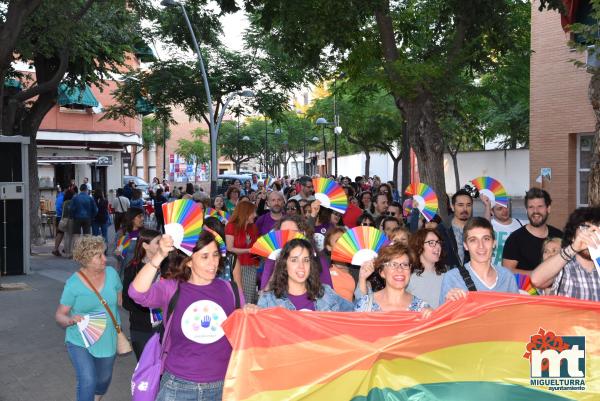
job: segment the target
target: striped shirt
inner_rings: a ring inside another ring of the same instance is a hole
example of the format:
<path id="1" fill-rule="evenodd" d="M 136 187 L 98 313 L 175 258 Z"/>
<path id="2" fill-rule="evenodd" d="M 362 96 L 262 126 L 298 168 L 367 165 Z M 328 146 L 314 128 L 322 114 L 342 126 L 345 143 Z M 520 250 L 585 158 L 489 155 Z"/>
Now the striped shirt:
<path id="1" fill-rule="evenodd" d="M 558 295 L 580 299 L 600 302 L 600 275 L 595 267 L 591 272 L 586 271 L 574 257 L 572 260 L 567 263 L 555 279 L 550 291 L 550 295 Z"/>

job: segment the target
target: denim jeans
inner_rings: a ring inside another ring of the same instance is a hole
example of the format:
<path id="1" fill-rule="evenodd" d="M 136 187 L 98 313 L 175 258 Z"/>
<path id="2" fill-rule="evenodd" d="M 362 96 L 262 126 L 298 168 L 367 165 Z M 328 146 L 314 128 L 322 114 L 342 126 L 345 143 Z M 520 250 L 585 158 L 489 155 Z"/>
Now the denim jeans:
<path id="1" fill-rule="evenodd" d="M 107 235 L 108 227 L 108 223 L 100 224 L 101 223 L 92 222 L 92 234 L 95 236 L 102 235 L 103 239 L 104 237 L 105 244 L 108 244 L 108 239 Z"/>
<path id="2" fill-rule="evenodd" d="M 165 371 L 161 379 L 160 388 L 156 401 L 218 401 L 222 400 L 223 385 L 225 382 L 221 381 L 206 383 L 197 383 L 179 378 Z"/>
<path id="3" fill-rule="evenodd" d="M 66 345 L 67 351 L 75 370 L 77 382 L 76 397 L 77 401 L 94 401 L 94 395 L 104 395 L 107 391 L 111 381 L 115 356 L 104 358 L 97 358 L 91 355 L 87 349 L 67 342 Z"/>

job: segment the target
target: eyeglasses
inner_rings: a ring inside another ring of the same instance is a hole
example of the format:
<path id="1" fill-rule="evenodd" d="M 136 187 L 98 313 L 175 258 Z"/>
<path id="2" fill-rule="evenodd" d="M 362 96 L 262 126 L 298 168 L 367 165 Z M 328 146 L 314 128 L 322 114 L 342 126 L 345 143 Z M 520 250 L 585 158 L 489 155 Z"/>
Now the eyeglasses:
<path id="1" fill-rule="evenodd" d="M 372 223 L 367 222 L 363 222 L 362 224 L 361 222 L 361 226 L 369 226 L 374 227 L 374 224 Z"/>
<path id="2" fill-rule="evenodd" d="M 295 207 L 288 207 L 284 210 L 289 211 L 295 211 L 298 209 Z"/>
<path id="3" fill-rule="evenodd" d="M 404 270 L 410 270 L 411 266 L 410 263 L 409 263 L 388 262 L 387 262 L 383 265 L 393 271 Z"/>
<path id="4" fill-rule="evenodd" d="M 396 215 L 396 212 L 388 212 L 388 216 L 389 215 L 393 217 L 397 216 Z"/>
<path id="5" fill-rule="evenodd" d="M 439 240 L 431 240 L 427 241 L 424 241 L 424 244 L 426 244 L 430 247 L 433 248 L 438 245 L 440 245 L 443 243 Z"/>

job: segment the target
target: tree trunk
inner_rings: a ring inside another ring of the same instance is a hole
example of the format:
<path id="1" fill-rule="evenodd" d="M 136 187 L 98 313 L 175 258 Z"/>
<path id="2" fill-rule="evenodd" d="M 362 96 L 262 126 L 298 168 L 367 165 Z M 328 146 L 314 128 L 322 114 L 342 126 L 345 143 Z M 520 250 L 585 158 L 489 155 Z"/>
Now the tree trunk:
<path id="1" fill-rule="evenodd" d="M 403 201 L 408 197 L 404 193 L 404 189 L 410 185 L 410 168 L 411 170 L 410 161 L 410 148 L 409 139 L 406 120 L 405 122 L 404 120 L 402 128 L 403 131 L 402 136 L 402 174 L 402 179 L 401 188 L 398 188 Z"/>
<path id="2" fill-rule="evenodd" d="M 363 150 L 365 153 L 365 176 L 368 177 L 369 177 L 370 173 L 370 152 L 368 148 L 363 148 Z"/>
<path id="3" fill-rule="evenodd" d="M 398 169 L 400 162 L 403 158 L 401 157 L 397 157 L 399 158 L 393 158 L 393 180 L 394 184 L 398 189 Z M 404 188 L 398 190 L 401 194 Z"/>
<path id="4" fill-rule="evenodd" d="M 600 206 L 600 72 L 597 71 L 592 74 L 588 90 L 588 96 L 594 112 L 596 119 L 594 146 L 588 179 L 588 202 L 589 206 L 596 207 Z"/>
<path id="5" fill-rule="evenodd" d="M 449 149 L 449 152 L 453 162 L 453 166 L 455 179 L 455 184 L 456 191 L 457 193 L 460 189 L 460 182 L 458 165 L 457 156 L 458 150 L 456 151 L 450 151 Z"/>
<path id="6" fill-rule="evenodd" d="M 409 143 L 416 153 L 418 161 L 420 178 L 434 189 L 438 197 L 439 203 L 439 213 L 444 220 L 447 216 L 447 208 L 445 183 L 443 165 L 443 152 L 444 148 L 442 135 L 436 120 L 435 111 L 431 97 L 424 88 L 413 97 L 404 99 L 396 88 L 404 88 L 404 83 L 396 71 L 396 63 L 399 58 L 389 0 L 383 0 L 375 14 L 375 18 L 382 45 L 382 54 L 384 58 L 384 68 L 391 85 L 396 104 L 408 126 Z M 458 55 L 464 34 L 461 23 L 459 25 L 455 39 L 456 45 L 452 51 Z"/>
<path id="7" fill-rule="evenodd" d="M 30 138 L 30 143 L 28 152 L 29 180 L 29 207 L 30 229 L 30 240 L 32 244 L 41 245 L 44 240 L 40 235 L 39 226 L 40 228 L 40 218 L 39 214 L 40 206 L 39 180 L 38 171 L 36 138 L 38 129 L 44 117 L 54 105 L 56 101 L 56 93 L 50 93 L 46 92 L 38 97 L 34 104 L 27 114 L 22 124 L 23 130 L 21 134 Z"/>
<path id="8" fill-rule="evenodd" d="M 444 143 L 441 131 L 437 123 L 433 103 L 429 94 L 422 92 L 418 97 L 409 102 L 405 102 L 400 99 L 396 102 L 400 107 L 406 117 L 407 121 L 410 144 L 417 156 L 420 180 L 433 188 L 438 196 L 440 215 L 444 220 L 447 216 L 446 190 L 445 183 L 443 158 L 444 150 Z"/>

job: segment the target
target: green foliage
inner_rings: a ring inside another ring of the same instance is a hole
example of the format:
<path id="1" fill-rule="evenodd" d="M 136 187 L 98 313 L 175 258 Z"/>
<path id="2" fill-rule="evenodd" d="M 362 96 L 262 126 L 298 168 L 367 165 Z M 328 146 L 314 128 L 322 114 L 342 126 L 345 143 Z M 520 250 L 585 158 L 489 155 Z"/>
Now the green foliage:
<path id="1" fill-rule="evenodd" d="M 171 131 L 168 127 L 168 125 L 152 116 L 143 117 L 142 124 L 142 130 L 143 148 L 148 149 L 151 144 L 155 144 L 161 146 L 165 145 L 166 140 L 170 139 Z"/>
<path id="2" fill-rule="evenodd" d="M 206 132 L 200 128 L 199 128 L 191 132 L 192 140 L 184 139 L 179 139 L 176 153 L 185 159 L 188 164 L 199 164 L 207 162 L 210 160 L 209 149 L 207 144 L 203 139 L 205 136 Z"/>
<path id="3" fill-rule="evenodd" d="M 246 123 L 240 124 L 239 131 L 237 121 L 232 120 L 230 121 L 224 121 L 221 127 L 219 135 L 219 145 L 220 153 L 234 162 L 238 171 L 241 164 L 258 155 L 264 147 L 261 143 L 260 131 L 256 127 L 252 128 Z M 244 137 L 250 138 L 244 141 Z"/>

